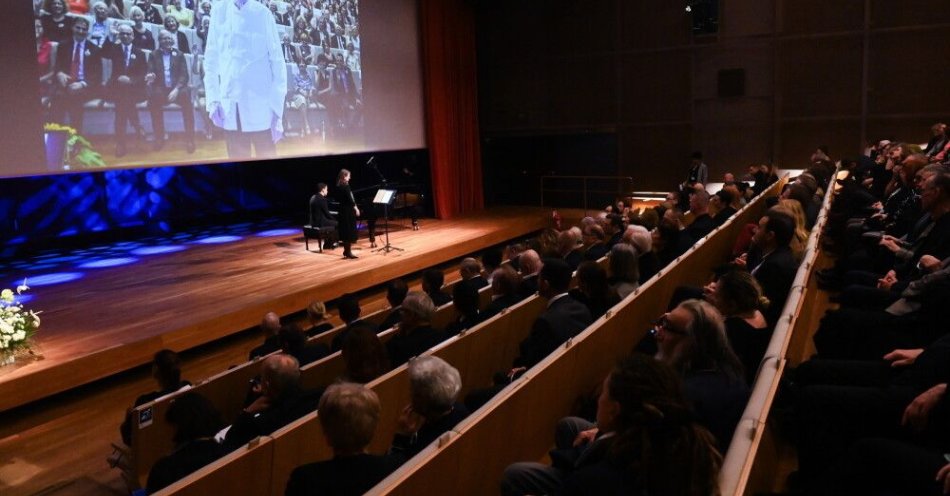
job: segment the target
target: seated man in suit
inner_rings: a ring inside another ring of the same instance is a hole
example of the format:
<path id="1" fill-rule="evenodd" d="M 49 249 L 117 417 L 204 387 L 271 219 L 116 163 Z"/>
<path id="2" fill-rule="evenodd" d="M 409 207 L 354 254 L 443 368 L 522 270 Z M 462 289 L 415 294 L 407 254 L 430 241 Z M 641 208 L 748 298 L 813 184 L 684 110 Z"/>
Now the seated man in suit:
<path id="1" fill-rule="evenodd" d="M 298 362 L 294 357 L 284 354 L 276 354 L 266 358 L 262 364 L 260 391 L 261 396 L 240 412 L 225 436 L 223 444 L 230 451 L 238 448 L 258 436 L 267 435 L 308 413 L 316 409 L 319 397 L 302 389 L 300 383 L 300 372 Z"/>
<path id="2" fill-rule="evenodd" d="M 408 362 L 410 358 L 417 356 L 439 343 L 442 339 L 442 334 L 431 327 L 431 320 L 436 308 L 431 299 L 424 293 L 412 291 L 408 294 L 402 304 L 401 320 L 396 333 L 386 344 L 391 364 L 394 368 Z"/>
<path id="3" fill-rule="evenodd" d="M 56 86 L 51 107 L 51 118 L 54 122 L 64 123 L 68 114 L 70 125 L 82 133 L 84 104 L 99 95 L 103 76 L 101 52 L 98 46 L 86 40 L 90 22 L 85 17 L 76 17 L 73 22 L 72 30 L 73 36 L 70 40 L 59 45 L 56 56 Z"/>
<path id="4" fill-rule="evenodd" d="M 481 274 L 482 267 L 476 258 L 468 257 L 461 261 L 459 271 L 462 280 L 467 281 L 471 284 L 478 290 L 488 285 L 488 282 Z"/>
<path id="5" fill-rule="evenodd" d="M 527 249 L 518 256 L 518 262 L 522 278 L 519 289 L 519 292 L 522 298 L 526 298 L 536 293 L 539 287 L 538 282 L 538 275 L 542 268 L 542 262 L 538 253 L 532 249 Z"/>
<path id="6" fill-rule="evenodd" d="M 147 63 L 145 52 L 133 46 L 134 33 L 132 27 L 127 24 L 123 24 L 118 27 L 118 43 L 110 45 L 110 56 L 112 63 L 112 69 L 110 78 L 107 84 L 109 97 L 115 104 L 115 132 L 116 146 L 115 155 L 120 158 L 127 153 L 126 132 L 127 124 L 131 124 L 137 133 L 141 133 L 142 128 L 136 108 L 136 104 L 144 99 L 144 78 L 146 73 Z"/>
<path id="7" fill-rule="evenodd" d="M 553 351 L 560 345 L 586 328 L 593 320 L 587 307 L 568 295 L 573 271 L 563 259 L 545 259 L 538 278 L 540 296 L 548 300 L 547 309 L 539 315 L 533 325 L 530 335 L 519 344 L 520 354 L 515 360 L 512 374 L 522 371 L 535 365 Z"/>
<path id="8" fill-rule="evenodd" d="M 343 383 L 330 385 L 319 401 L 319 419 L 326 442 L 333 450 L 333 459 L 299 466 L 292 472 L 285 491 L 286 496 L 306 496 L 318 491 L 324 494 L 347 495 L 364 494 L 390 473 L 395 467 L 390 457 L 369 454 L 367 450 L 378 425 L 381 409 L 379 398 L 374 391 L 358 384 Z"/>
<path id="9" fill-rule="evenodd" d="M 766 316 L 770 324 L 774 325 L 788 296 L 799 265 L 791 251 L 790 244 L 794 234 L 795 222 L 789 215 L 771 208 L 761 219 L 752 240 L 754 250 L 750 250 L 750 254 L 746 259 L 746 267 L 762 287 L 764 295 L 772 302 Z"/>
<path id="10" fill-rule="evenodd" d="M 165 29 L 159 33 L 159 49 L 151 54 L 145 79 L 148 98 L 148 106 L 151 114 L 154 136 L 153 150 L 157 151 L 163 149 L 165 138 L 165 126 L 163 110 L 166 104 L 177 103 L 181 108 L 184 122 L 186 151 L 192 154 L 195 150 L 194 138 L 195 126 L 195 116 L 189 85 L 189 70 L 183 52 L 175 48 L 175 36 Z"/>

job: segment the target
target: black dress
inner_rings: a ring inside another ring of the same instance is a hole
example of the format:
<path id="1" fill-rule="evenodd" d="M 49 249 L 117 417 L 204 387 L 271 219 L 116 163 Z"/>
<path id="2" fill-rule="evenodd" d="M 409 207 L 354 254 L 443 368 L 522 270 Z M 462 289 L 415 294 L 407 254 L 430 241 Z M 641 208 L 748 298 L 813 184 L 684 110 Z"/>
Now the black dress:
<path id="1" fill-rule="evenodd" d="M 338 185 L 335 195 L 340 205 L 338 220 L 339 223 L 337 227 L 340 241 L 347 243 L 354 243 L 357 239 L 357 217 L 355 211 L 356 203 L 350 187 L 347 183 L 343 185 Z"/>
<path id="2" fill-rule="evenodd" d="M 756 328 L 740 317 L 726 317 L 725 322 L 725 329 L 730 344 L 745 368 L 747 384 L 752 384 L 771 338 L 771 330 L 767 328 Z"/>

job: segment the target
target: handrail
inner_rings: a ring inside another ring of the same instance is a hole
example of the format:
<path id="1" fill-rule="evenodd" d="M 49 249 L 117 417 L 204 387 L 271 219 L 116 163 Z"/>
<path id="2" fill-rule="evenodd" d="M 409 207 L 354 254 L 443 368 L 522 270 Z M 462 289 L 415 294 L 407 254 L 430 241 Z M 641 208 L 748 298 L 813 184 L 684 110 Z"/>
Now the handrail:
<path id="1" fill-rule="evenodd" d="M 768 434 L 768 419 L 787 361 L 792 337 L 798 326 L 809 324 L 807 320 L 801 320 L 802 310 L 809 302 L 808 284 L 820 253 L 818 239 L 827 220 L 827 214 L 834 194 L 835 174 L 828 186 L 818 218 L 810 234 L 802 260 L 793 282 L 793 288 L 786 301 L 773 333 L 752 389 L 749 401 L 727 450 L 720 473 L 720 490 L 722 495 L 741 495 L 749 492 L 749 486 L 755 484 L 755 465 L 758 458 L 759 450 Z M 774 367 L 766 366 L 774 363 Z"/>
<path id="2" fill-rule="evenodd" d="M 545 191 L 565 193 L 582 192 L 583 196 L 583 207 L 586 215 L 589 209 L 589 193 L 595 193 L 612 194 L 616 196 L 623 195 L 628 196 L 633 193 L 633 178 L 630 176 L 595 176 L 573 175 L 544 175 L 540 177 L 540 206 L 544 206 Z M 545 189 L 545 180 L 556 180 L 581 180 L 582 184 L 581 188 L 561 189 Z M 618 180 L 616 190 L 590 190 L 587 183 L 591 180 Z M 627 181 L 628 189 L 621 188 L 621 181 Z"/>

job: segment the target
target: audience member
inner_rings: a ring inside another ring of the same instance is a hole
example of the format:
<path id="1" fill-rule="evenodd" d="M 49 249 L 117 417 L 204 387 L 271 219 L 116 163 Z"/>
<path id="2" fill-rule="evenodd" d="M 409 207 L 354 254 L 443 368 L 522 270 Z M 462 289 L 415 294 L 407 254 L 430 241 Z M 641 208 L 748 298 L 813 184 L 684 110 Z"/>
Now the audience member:
<path id="1" fill-rule="evenodd" d="M 521 286 L 521 276 L 511 266 L 502 266 L 493 272 L 491 285 L 492 297 L 490 302 L 486 308 L 481 312 L 481 320 L 484 321 L 496 315 L 505 309 L 521 300 L 520 288 Z"/>
<path id="2" fill-rule="evenodd" d="M 730 270 L 721 275 L 717 280 L 704 288 L 705 298 L 718 309 L 724 318 L 725 331 L 730 345 L 740 360 L 745 370 L 745 378 L 748 384 L 752 384 L 771 337 L 771 330 L 761 310 L 768 308 L 770 302 L 762 293 L 761 287 L 752 275 L 743 270 Z"/>
<path id="3" fill-rule="evenodd" d="M 136 105 L 145 98 L 145 76 L 147 69 L 146 56 L 144 52 L 133 45 L 134 31 L 130 25 L 122 24 L 117 27 L 119 43 L 110 45 L 107 54 L 111 60 L 112 64 L 109 80 L 106 84 L 106 98 L 112 100 L 115 105 L 114 127 L 116 144 L 115 156 L 122 157 L 127 153 L 127 125 L 131 125 L 139 137 L 144 135 Z"/>
<path id="4" fill-rule="evenodd" d="M 707 429 L 697 423 L 683 394 L 681 380 L 670 367 L 643 355 L 635 355 L 620 362 L 604 381 L 597 404 L 596 424 L 577 417 L 567 417 L 557 423 L 555 449 L 551 451 L 552 466 L 531 462 L 516 463 L 506 468 L 501 484 L 501 495 L 506 496 L 519 496 L 531 494 L 600 495 L 658 494 L 681 495 L 701 495 L 718 494 L 718 473 L 722 460 Z"/>
<path id="5" fill-rule="evenodd" d="M 522 298 L 526 298 L 534 294 L 538 291 L 538 275 L 542 268 L 542 262 L 538 252 L 532 249 L 528 249 L 521 253 L 518 257 L 521 275 L 521 279 L 519 291 Z"/>
<path id="6" fill-rule="evenodd" d="M 479 292 L 471 280 L 463 280 L 454 285 L 452 299 L 458 316 L 455 321 L 451 322 L 445 330 L 445 337 L 453 336 L 478 324 L 481 320 L 479 309 Z"/>
<path id="7" fill-rule="evenodd" d="M 621 299 L 625 298 L 636 290 L 639 285 L 639 264 L 636 249 L 632 246 L 625 243 L 621 243 L 614 246 L 611 250 L 609 258 L 609 277 L 608 281 L 610 288 L 616 292 Z"/>
<path id="8" fill-rule="evenodd" d="M 223 444 L 228 451 L 233 451 L 258 436 L 267 435 L 302 416 L 316 409 L 318 398 L 314 393 L 303 390 L 300 385 L 300 375 L 299 364 L 294 357 L 284 354 L 275 354 L 263 359 L 261 378 L 259 389 L 260 396 L 240 412 L 226 433 Z"/>
<path id="9" fill-rule="evenodd" d="M 316 361 L 329 355 L 329 349 L 327 345 L 323 343 L 308 344 L 306 336 L 297 324 L 288 324 L 282 326 L 278 334 L 279 339 L 282 352 L 295 358 L 300 366 L 307 365 Z"/>
<path id="10" fill-rule="evenodd" d="M 520 355 L 515 359 L 513 374 L 519 369 L 526 369 L 532 367 L 553 351 L 561 344 L 585 329 L 593 320 L 589 310 L 580 302 L 568 295 L 572 273 L 567 263 L 559 259 L 545 259 L 538 278 L 540 296 L 549 300 L 546 310 L 540 314 L 534 323 L 530 335 L 519 344 Z"/>
<path id="11" fill-rule="evenodd" d="M 409 291 L 408 287 L 404 280 L 400 279 L 394 279 L 387 284 L 386 297 L 390 307 L 390 312 L 380 326 L 380 330 L 390 329 L 400 322 L 401 305 Z"/>
<path id="12" fill-rule="evenodd" d="M 390 361 L 393 367 L 397 367 L 407 362 L 413 357 L 418 355 L 439 343 L 442 339 L 442 334 L 431 327 L 431 320 L 436 308 L 428 295 L 422 292 L 410 291 L 402 304 L 401 319 L 396 332 L 386 344 Z"/>
<path id="13" fill-rule="evenodd" d="M 265 337 L 263 344 L 251 350 L 249 354 L 248 360 L 252 360 L 258 357 L 267 355 L 280 350 L 280 344 L 278 334 L 281 328 L 280 316 L 273 312 L 269 312 L 265 314 L 259 327 Z"/>
<path id="14" fill-rule="evenodd" d="M 692 154 L 690 168 L 685 185 L 690 186 L 697 184 L 706 185 L 708 178 L 708 166 L 703 161 L 703 154 L 698 151 Z"/>
<path id="15" fill-rule="evenodd" d="M 433 356 L 420 356 L 411 361 L 408 367 L 409 383 L 411 402 L 403 410 L 399 418 L 390 453 L 393 459 L 400 464 L 408 460 L 466 417 L 469 413 L 465 406 L 456 401 L 462 386 L 459 371 L 440 358 Z M 414 297 L 411 293 L 407 300 Z"/>
<path id="16" fill-rule="evenodd" d="M 389 361 L 384 344 L 379 338 L 374 328 L 365 322 L 357 322 L 351 328 L 348 336 L 343 345 L 341 353 L 345 368 L 344 375 L 340 378 L 345 382 L 354 382 L 364 384 L 373 380 L 390 370 Z"/>
<path id="17" fill-rule="evenodd" d="M 692 216 L 692 221 L 686 229 L 686 231 L 692 239 L 699 240 L 711 232 L 717 225 L 709 213 L 709 194 L 704 190 L 700 190 L 690 194 L 689 198 L 690 212 Z"/>
<path id="18" fill-rule="evenodd" d="M 342 347 L 349 334 L 350 330 L 358 323 L 365 324 L 377 332 L 380 331 L 372 323 L 366 322 L 361 320 L 361 308 L 358 299 L 353 295 L 347 295 L 342 296 L 338 303 L 339 314 L 345 325 L 343 330 L 333 338 L 331 345 L 331 351 L 339 351 Z"/>
<path id="19" fill-rule="evenodd" d="M 608 285 L 607 271 L 595 262 L 587 260 L 581 263 L 577 270 L 577 287 L 569 292 L 570 296 L 585 305 L 588 309 L 593 319 L 597 319 L 605 314 L 608 309 L 619 303 L 620 298 L 616 291 Z"/>
<path id="20" fill-rule="evenodd" d="M 748 400 L 749 390 L 744 380 L 743 366 L 729 345 L 722 316 L 711 304 L 700 300 L 686 300 L 659 320 L 654 330 L 658 348 L 657 359 L 672 366 L 683 377 L 686 396 L 692 404 L 699 421 L 714 434 L 719 451 L 724 452 L 732 438 L 733 433 Z"/>
<path id="21" fill-rule="evenodd" d="M 159 49 L 151 54 L 149 61 L 148 72 L 145 77 L 146 89 L 154 136 L 153 150 L 157 151 L 162 149 L 165 141 L 164 108 L 168 103 L 177 103 L 181 108 L 184 123 L 185 137 L 185 148 L 188 154 L 195 152 L 194 136 L 195 132 L 195 120 L 191 90 L 189 86 L 189 69 L 182 51 L 174 48 L 175 36 L 166 29 L 159 32 Z"/>
<path id="22" fill-rule="evenodd" d="M 64 124 L 68 115 L 70 125 L 82 134 L 83 128 L 84 105 L 90 100 L 97 97 L 100 91 L 102 82 L 102 56 L 100 48 L 86 39 L 90 24 L 86 17 L 76 17 L 71 24 L 72 38 L 60 41 L 56 54 L 56 67 L 58 71 L 55 77 L 55 84 L 50 112 L 52 121 Z M 48 29 L 46 33 L 50 36 Z"/>
<path id="23" fill-rule="evenodd" d="M 151 367 L 151 375 L 159 386 L 158 390 L 143 394 L 137 397 L 132 408 L 127 410 L 125 419 L 120 427 L 120 432 L 123 442 L 127 445 L 131 445 L 132 412 L 134 408 L 153 401 L 161 397 L 191 386 L 190 382 L 181 379 L 181 363 L 177 354 L 173 350 L 164 349 L 159 351 L 154 355 Z"/>
<path id="24" fill-rule="evenodd" d="M 306 308 L 307 319 L 310 326 L 306 333 L 307 337 L 312 337 L 333 329 L 333 325 L 328 321 L 329 315 L 325 304 L 320 301 L 312 301 Z"/>
<path id="25" fill-rule="evenodd" d="M 659 259 L 653 249 L 653 238 L 651 234 L 644 226 L 636 225 L 632 225 L 627 228 L 623 239 L 624 243 L 631 245 L 635 250 L 637 254 L 638 276 L 638 283 L 642 284 L 651 278 L 659 271 L 660 265 Z"/>
<path id="26" fill-rule="evenodd" d="M 319 418 L 324 438 L 333 450 L 333 459 L 299 466 L 292 472 L 285 491 L 286 496 L 300 496 L 318 494 L 345 496 L 361 496 L 384 478 L 395 468 L 390 457 L 369 454 L 368 447 L 376 431 L 381 411 L 380 401 L 375 392 L 363 386 L 355 384 L 336 384 L 330 386 L 319 400 Z"/>
<path id="27" fill-rule="evenodd" d="M 196 392 L 187 392 L 177 397 L 170 405 L 164 420 L 174 428 L 174 451 L 168 455 L 157 460 L 149 472 L 145 491 L 151 495 L 226 454 L 227 450 L 214 439 L 215 433 L 224 425 L 220 415 L 209 400 Z"/>
<path id="28" fill-rule="evenodd" d="M 443 291 L 444 280 L 444 273 L 438 269 L 429 269 L 423 272 L 422 281 L 422 289 L 430 298 L 436 307 L 440 307 L 452 301 L 451 296 Z"/>
<path id="29" fill-rule="evenodd" d="M 565 230 L 558 234 L 557 242 L 558 254 L 568 265 L 572 271 L 576 270 L 581 261 L 584 259 L 582 254 L 581 245 L 579 245 L 579 238 L 575 236 L 572 230 Z"/>
<path id="30" fill-rule="evenodd" d="M 746 260 L 746 267 L 759 283 L 769 301 L 776 303 L 769 308 L 765 316 L 770 325 L 774 325 L 790 291 L 798 266 L 790 248 L 790 244 L 794 234 L 794 221 L 789 215 L 770 208 L 761 218 L 752 240 L 753 248 Z"/>
<path id="31" fill-rule="evenodd" d="M 461 261 L 459 271 L 461 277 L 463 281 L 468 281 L 477 291 L 489 284 L 487 280 L 482 275 L 482 267 L 478 260 L 468 256 Z"/>

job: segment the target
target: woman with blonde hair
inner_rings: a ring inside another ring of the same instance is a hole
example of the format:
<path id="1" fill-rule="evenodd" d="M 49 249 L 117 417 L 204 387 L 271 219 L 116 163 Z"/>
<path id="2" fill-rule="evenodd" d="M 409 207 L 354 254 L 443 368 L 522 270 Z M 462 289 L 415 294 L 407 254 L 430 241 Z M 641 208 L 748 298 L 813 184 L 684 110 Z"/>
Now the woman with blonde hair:
<path id="1" fill-rule="evenodd" d="M 793 238 L 790 244 L 790 248 L 796 259 L 800 261 L 804 253 L 805 248 L 807 244 L 809 233 L 806 227 L 806 218 L 804 210 L 801 205 L 797 200 L 787 199 L 781 199 L 775 208 L 791 216 L 795 222 L 795 229 L 793 234 Z"/>

